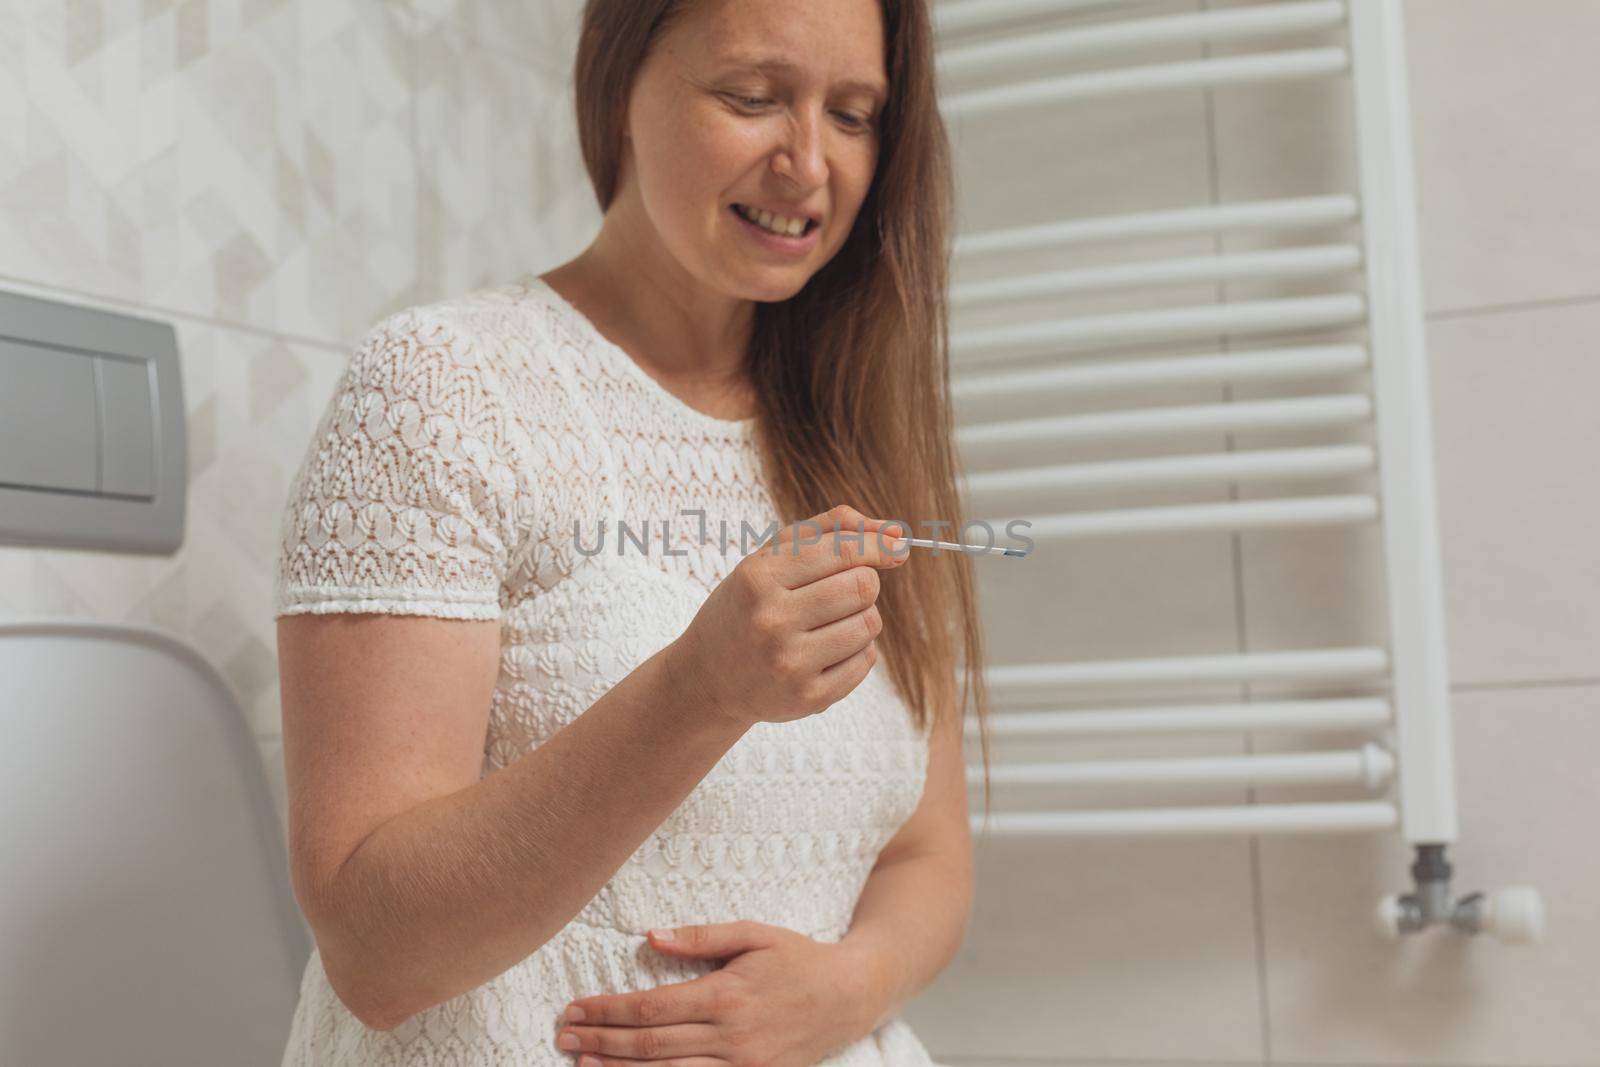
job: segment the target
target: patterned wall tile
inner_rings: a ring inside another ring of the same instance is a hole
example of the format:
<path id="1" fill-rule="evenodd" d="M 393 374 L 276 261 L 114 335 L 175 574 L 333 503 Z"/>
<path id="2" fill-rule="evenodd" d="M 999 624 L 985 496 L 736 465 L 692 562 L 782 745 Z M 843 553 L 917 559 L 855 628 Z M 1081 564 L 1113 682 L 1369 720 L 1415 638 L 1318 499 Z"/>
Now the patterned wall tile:
<path id="1" fill-rule="evenodd" d="M 417 134 L 419 151 L 417 242 L 418 293 L 424 301 L 510 280 L 526 271 L 542 271 L 580 252 L 597 231 L 600 219 L 578 152 L 571 88 L 564 74 L 554 74 L 500 51 L 485 48 L 456 25 L 424 22 L 417 35 Z M 551 51 L 567 55 L 576 44 L 569 36 L 545 41 Z"/>
<path id="2" fill-rule="evenodd" d="M 422 28 L 451 28 L 479 45 L 517 56 L 564 83 L 570 80 L 583 2 L 578 0 L 406 0 Z"/>
<path id="3" fill-rule="evenodd" d="M 402 7 L 374 0 L 191 0 L 183 5 L 100 0 L 64 4 L 0 0 L 0 129 L 0 273 L 43 285 L 346 344 L 381 314 L 410 302 L 414 289 L 415 184 L 411 138 L 411 49 Z"/>

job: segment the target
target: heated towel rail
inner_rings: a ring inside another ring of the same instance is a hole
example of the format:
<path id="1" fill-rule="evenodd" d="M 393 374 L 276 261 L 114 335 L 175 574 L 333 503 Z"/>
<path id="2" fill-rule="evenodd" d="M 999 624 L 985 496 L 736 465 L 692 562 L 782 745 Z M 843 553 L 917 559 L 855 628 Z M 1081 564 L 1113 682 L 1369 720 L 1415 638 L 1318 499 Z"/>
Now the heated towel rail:
<path id="1" fill-rule="evenodd" d="M 1139 14 L 1117 0 L 957 0 L 936 6 L 943 111 L 958 143 L 961 127 L 1029 108 L 1092 97 L 1315 78 L 1340 78 L 1349 89 L 1359 189 L 1331 194 L 1093 217 L 957 236 L 954 268 L 988 259 L 993 277 L 952 286 L 952 315 L 984 305 L 1230 281 L 1359 277 L 1356 290 L 1040 318 L 952 332 L 955 403 L 1053 396 L 1065 403 L 1110 388 L 1312 380 L 1366 372 L 1369 389 L 1306 397 L 992 420 L 958 427 L 973 514 L 997 497 L 1046 499 L 1076 490 L 1287 482 L 1340 475 L 1372 475 L 1371 491 L 1028 515 L 1028 534 L 1043 550 L 1087 538 L 1372 523 L 1381 529 L 1389 641 L 1385 647 L 1339 647 L 1210 656 L 1035 663 L 989 667 L 994 737 L 1063 739 L 1253 731 L 1357 731 L 1369 739 L 1355 750 L 1209 757 L 1000 764 L 992 776 L 997 785 L 1348 784 L 1388 795 L 1342 802 L 1002 812 L 973 818 L 973 830 L 1006 835 L 1248 834 L 1400 831 L 1416 852 L 1415 892 L 1382 898 L 1376 920 L 1391 937 L 1439 923 L 1519 941 L 1540 937 L 1543 916 L 1538 891 L 1522 885 L 1452 900 L 1444 849 L 1458 834 L 1401 14 L 1397 0 L 1299 0 L 1162 15 Z M 1345 698 L 1051 710 L 1082 687 L 1270 682 L 1360 683 L 1380 694 Z M 1367 425 L 1373 442 L 1072 463 L 1074 446 L 1203 431 L 1286 430 Z M 1083 250 L 1152 238 L 1247 233 L 1276 236 L 1346 224 L 1359 232 L 1347 241 L 1075 267 Z M 1158 45 L 1252 41 L 1323 30 L 1339 43 L 1118 66 L 1118 54 Z M 1251 342 L 1266 343 L 1246 351 L 1123 359 L 1094 357 L 1126 346 Z M 994 465 L 1017 446 L 1060 453 L 1060 463 L 1010 468 Z M 1059 261 L 1061 268 L 1027 273 L 992 266 L 1020 255 Z M 1110 17 L 1058 27 L 1031 24 L 1032 17 L 1082 11 Z M 1331 330 L 1360 334 L 1360 341 L 1317 339 Z"/>

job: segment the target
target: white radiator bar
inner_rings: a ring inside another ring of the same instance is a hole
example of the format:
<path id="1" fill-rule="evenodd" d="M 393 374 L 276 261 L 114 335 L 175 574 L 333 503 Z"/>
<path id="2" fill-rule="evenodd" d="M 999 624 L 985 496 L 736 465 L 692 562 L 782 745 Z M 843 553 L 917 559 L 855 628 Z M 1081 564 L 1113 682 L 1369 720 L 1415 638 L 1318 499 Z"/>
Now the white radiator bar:
<path id="1" fill-rule="evenodd" d="M 1360 293 L 1252 301 L 1146 310 L 1020 323 L 953 333 L 950 340 L 952 360 L 996 359 L 1069 345 L 1121 345 L 1164 340 L 1335 327 L 1360 323 L 1365 318 L 1365 300 Z"/>
<path id="2" fill-rule="evenodd" d="M 1308 0 L 1304 2 L 1272 3 L 1251 7 L 1128 20 L 1092 26 L 1039 32 L 1023 37 L 947 47 L 939 52 L 939 75 L 942 80 L 1010 72 L 1022 64 L 1043 61 L 1058 62 L 1126 50 L 1221 39 L 1241 40 L 1331 28 L 1344 23 L 1344 8 L 1340 0 Z"/>
<path id="3" fill-rule="evenodd" d="M 989 836 L 1133 836 L 1361 832 L 1394 827 L 1400 819 L 1394 803 L 1379 801 L 1361 802 L 1244 805 L 1229 807 L 1187 807 L 1061 812 L 1004 812 L 970 816 L 971 830 Z"/>
<path id="4" fill-rule="evenodd" d="M 1045 248 L 1064 248 L 1074 245 L 1258 229 L 1266 231 L 1323 227 L 1354 221 L 1359 215 L 1358 201 L 1353 195 L 1344 193 L 1332 195 L 1252 201 L 1067 220 L 959 235 L 954 239 L 952 253 L 957 258 L 1009 253 Z"/>
<path id="5" fill-rule="evenodd" d="M 1290 731 L 1295 732 L 1377 730 L 1393 723 L 1393 706 L 1387 698 L 1373 697 L 1168 706 L 1151 708 L 1124 708 L 1097 710 L 1004 712 L 988 716 L 989 733 L 996 738 L 1033 736 L 1052 737 L 1264 731 Z M 964 724 L 965 736 L 976 739 L 981 734 L 978 721 L 969 717 Z"/>
<path id="6" fill-rule="evenodd" d="M 952 396 L 959 401 L 1015 395 L 1037 395 L 1042 392 L 1086 392 L 1133 387 L 1281 380 L 1344 374 L 1367 369 L 1369 359 L 1366 347 L 1357 343 L 1257 350 L 1248 353 L 1150 358 L 1135 361 L 1095 362 L 1013 370 L 980 369 L 952 381 Z"/>
<path id="7" fill-rule="evenodd" d="M 1050 416 L 968 426 L 957 429 L 957 442 L 964 454 L 975 450 L 1043 444 L 1062 445 L 1113 441 L 1144 437 L 1168 437 L 1181 434 L 1338 427 L 1363 423 L 1372 416 L 1372 398 L 1364 393 L 1291 398 L 1206 405 L 1171 406 L 1071 416 Z"/>
<path id="8" fill-rule="evenodd" d="M 1056 695 L 1075 686 L 1159 684 L 1234 683 L 1291 679 L 1352 680 L 1366 681 L 1384 676 L 1389 668 L 1389 653 L 1378 647 L 1348 647 L 1202 656 L 1058 662 L 990 666 L 985 674 L 996 703 L 1011 706 L 1027 702 L 1030 691 L 1042 690 Z"/>
<path id="9" fill-rule="evenodd" d="M 1004 764 L 990 768 L 992 784 L 1040 787 L 1084 785 L 1227 786 L 1271 785 L 1294 786 L 1353 784 L 1372 790 L 1390 783 L 1394 768 L 1394 758 L 1382 747 L 1370 741 L 1359 750 L 1158 759 L 1059 761 Z M 982 785 L 983 768 L 968 767 L 968 785 Z"/>
<path id="10" fill-rule="evenodd" d="M 930 10 L 938 36 L 942 39 L 951 35 L 1039 15 L 1063 14 L 1072 11 L 1117 7 L 1126 4 L 1129 0 L 950 0 L 946 2 L 930 4 Z"/>
<path id="11" fill-rule="evenodd" d="M 1025 519 L 1028 525 L 1019 527 L 1021 535 L 1040 540 L 1071 540 L 1129 534 L 1175 533 L 1206 529 L 1258 529 L 1344 525 L 1375 521 L 1380 513 L 1377 499 L 1372 495 L 1348 494 L 1233 501 L 1213 504 L 1180 505 L 1063 513 Z M 990 529 L 1012 533 L 1008 519 L 988 519 Z"/>
<path id="12" fill-rule="evenodd" d="M 1266 278 L 1302 277 L 1344 273 L 1361 266 L 1360 248 L 1346 244 L 1275 249 L 1127 263 L 998 279 L 952 286 L 951 301 L 953 305 L 1068 296 L 1101 290 L 1191 284 L 1205 284 Z"/>
<path id="13" fill-rule="evenodd" d="M 1026 106 L 1152 90 L 1222 86 L 1326 76 L 1347 71 L 1352 59 L 1344 47 L 1324 47 L 1155 64 L 1034 80 L 990 88 L 950 93 L 941 99 L 940 108 L 947 118 L 962 119 Z"/>
<path id="14" fill-rule="evenodd" d="M 1160 457 L 997 470 L 968 474 L 965 479 L 967 490 L 975 497 L 1008 493 L 1065 493 L 1111 489 L 1183 487 L 1215 483 L 1238 483 L 1347 476 L 1370 472 L 1377 466 L 1376 453 L 1370 445 L 1354 444 Z"/>

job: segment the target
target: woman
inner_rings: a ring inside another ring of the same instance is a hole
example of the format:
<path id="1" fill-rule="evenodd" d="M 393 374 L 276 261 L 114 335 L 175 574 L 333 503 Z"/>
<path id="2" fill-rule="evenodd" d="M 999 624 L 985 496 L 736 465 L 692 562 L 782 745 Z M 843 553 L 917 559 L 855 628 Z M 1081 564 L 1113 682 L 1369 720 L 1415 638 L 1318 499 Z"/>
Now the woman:
<path id="1" fill-rule="evenodd" d="M 924 0 L 589 0 L 575 69 L 579 134 L 605 223 L 586 252 L 549 273 L 390 315 L 358 347 L 295 478 L 284 520 L 277 603 L 294 892 L 316 936 L 284 1064 L 565 1063 L 716 1065 L 929 1064 L 927 1051 L 897 1014 L 954 956 L 971 910 L 971 851 L 959 730 L 969 692 L 985 715 L 970 557 L 909 552 L 889 535 L 958 514 L 944 323 L 950 179 Z M 812 219 L 798 237 L 772 236 L 772 216 Z"/>

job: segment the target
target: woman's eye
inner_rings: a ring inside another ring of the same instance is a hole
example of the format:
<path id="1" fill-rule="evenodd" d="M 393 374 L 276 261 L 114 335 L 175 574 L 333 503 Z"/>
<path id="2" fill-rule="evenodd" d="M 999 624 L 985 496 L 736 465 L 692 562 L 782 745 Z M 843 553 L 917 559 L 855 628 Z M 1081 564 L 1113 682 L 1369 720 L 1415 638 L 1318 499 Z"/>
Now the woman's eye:
<path id="1" fill-rule="evenodd" d="M 757 110 L 773 102 L 768 98 L 747 96 L 736 93 L 725 93 L 724 96 L 741 107 L 753 110 Z M 844 119 L 849 127 L 856 130 L 869 130 L 873 125 L 872 118 L 849 112 L 835 112 Z"/>

